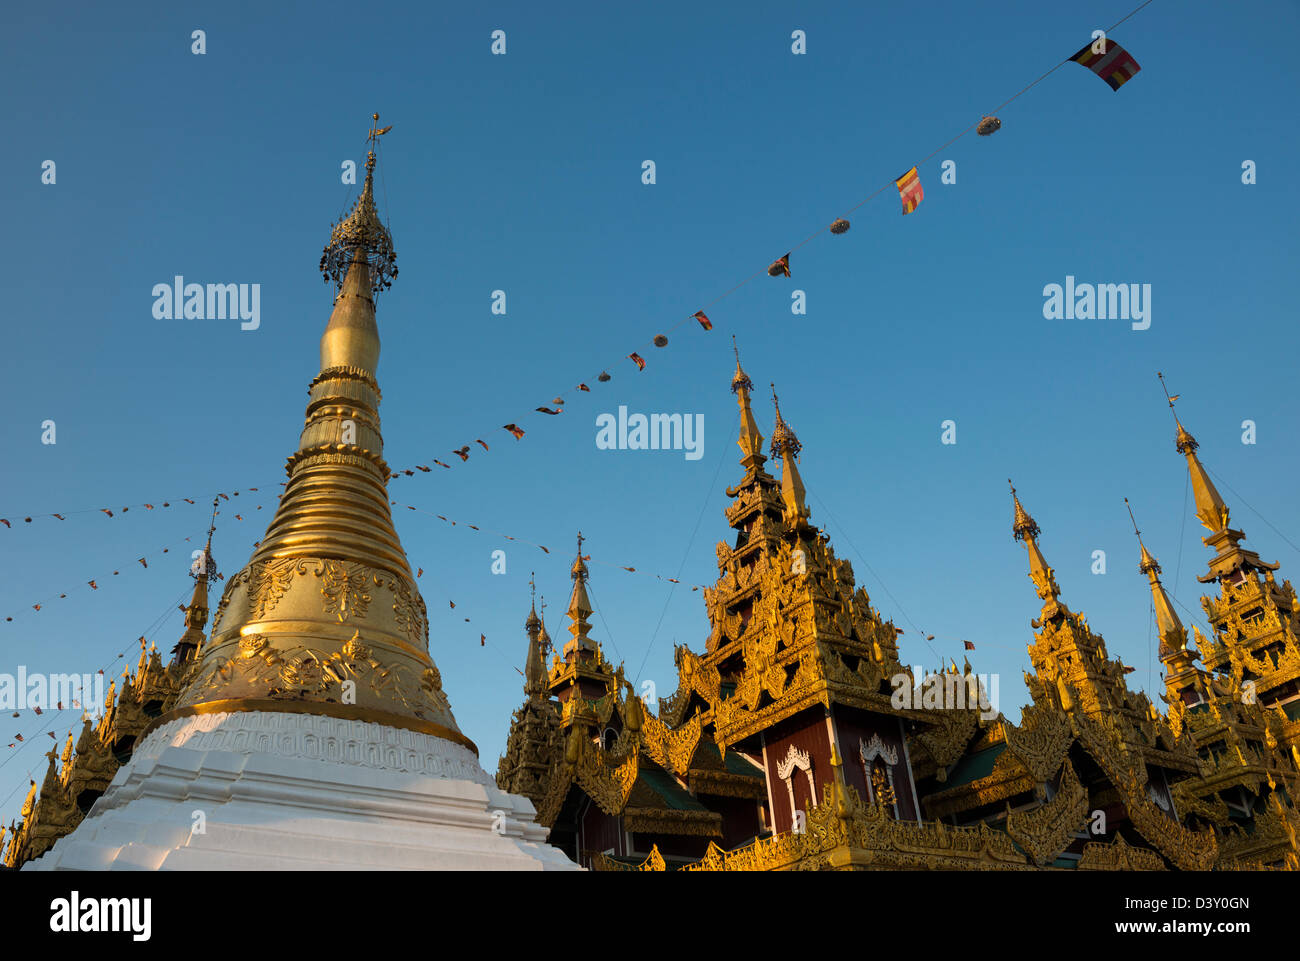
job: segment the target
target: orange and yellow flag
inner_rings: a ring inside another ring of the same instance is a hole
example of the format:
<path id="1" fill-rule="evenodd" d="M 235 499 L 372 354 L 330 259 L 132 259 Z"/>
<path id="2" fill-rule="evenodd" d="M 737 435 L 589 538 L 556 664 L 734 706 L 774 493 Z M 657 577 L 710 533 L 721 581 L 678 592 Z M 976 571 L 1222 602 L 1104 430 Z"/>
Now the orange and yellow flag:
<path id="1" fill-rule="evenodd" d="M 896 185 L 900 193 L 904 215 L 911 213 L 917 208 L 923 199 L 924 195 L 917 168 L 913 167 L 901 177 L 896 180 Z"/>

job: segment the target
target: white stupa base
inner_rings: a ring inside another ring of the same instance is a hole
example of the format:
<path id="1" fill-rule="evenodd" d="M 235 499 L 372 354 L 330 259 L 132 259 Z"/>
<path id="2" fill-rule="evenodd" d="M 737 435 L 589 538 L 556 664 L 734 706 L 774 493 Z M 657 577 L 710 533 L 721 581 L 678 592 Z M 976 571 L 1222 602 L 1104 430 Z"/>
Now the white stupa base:
<path id="1" fill-rule="evenodd" d="M 577 870 L 577 865 L 546 841 L 547 830 L 536 824 L 530 800 L 500 791 L 467 747 L 430 735 L 374 723 L 305 714 L 238 712 L 184 717 L 166 723 L 144 739 L 81 824 L 26 870 L 201 870 L 384 869 Z"/>

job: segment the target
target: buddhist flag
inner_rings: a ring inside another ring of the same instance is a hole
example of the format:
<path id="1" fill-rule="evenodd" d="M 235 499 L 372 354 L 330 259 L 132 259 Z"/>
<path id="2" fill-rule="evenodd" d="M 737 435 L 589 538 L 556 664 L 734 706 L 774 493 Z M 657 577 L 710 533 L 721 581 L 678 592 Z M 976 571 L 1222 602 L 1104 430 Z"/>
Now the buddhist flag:
<path id="1" fill-rule="evenodd" d="M 904 215 L 913 212 L 923 200 L 924 195 L 917 168 L 914 167 L 895 181 L 900 193 Z"/>
<path id="2" fill-rule="evenodd" d="M 452 451 L 464 461 L 468 461 L 470 447 L 466 445 L 460 448 Z"/>
<path id="3" fill-rule="evenodd" d="M 1105 81 L 1115 92 L 1139 71 L 1140 67 L 1131 55 L 1118 44 L 1108 39 L 1100 38 L 1082 49 L 1070 59 L 1090 69 Z M 1103 52 L 1099 53 L 1095 52 L 1096 47 L 1102 48 Z"/>
<path id="4" fill-rule="evenodd" d="M 697 311 L 694 316 L 703 328 L 703 329 L 707 331 L 712 329 L 712 324 L 710 320 L 703 311 Z"/>
<path id="5" fill-rule="evenodd" d="M 509 423 L 503 427 L 512 434 L 516 440 L 520 439 L 524 436 L 525 432 L 524 430 L 513 423 Z"/>
<path id="6" fill-rule="evenodd" d="M 646 365 L 646 361 L 635 352 L 634 352 L 627 356 L 637 365 L 639 370 L 644 370 Z"/>
<path id="7" fill-rule="evenodd" d="M 787 278 L 791 276 L 789 261 L 792 252 L 786 252 L 788 253 L 775 261 L 768 267 L 768 275 L 775 277 L 783 276 Z"/>
<path id="8" fill-rule="evenodd" d="M 559 410 L 554 410 L 547 407 L 539 407 L 535 409 L 535 411 L 550 415 L 557 415 L 563 412 Z"/>
<path id="9" fill-rule="evenodd" d="M 972 642 L 967 640 L 963 642 L 965 650 L 975 650 L 975 644 Z"/>
<path id="10" fill-rule="evenodd" d="M 489 446 L 481 439 L 477 439 L 476 442 L 482 446 L 485 451 L 490 450 Z"/>

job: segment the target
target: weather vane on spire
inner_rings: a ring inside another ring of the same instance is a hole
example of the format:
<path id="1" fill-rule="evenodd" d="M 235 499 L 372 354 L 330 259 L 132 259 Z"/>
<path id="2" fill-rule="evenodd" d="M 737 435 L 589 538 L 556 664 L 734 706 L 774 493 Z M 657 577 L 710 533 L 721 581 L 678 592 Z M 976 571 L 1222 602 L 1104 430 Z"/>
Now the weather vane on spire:
<path id="1" fill-rule="evenodd" d="M 1140 531 L 1137 526 L 1135 518 L 1129 501 L 1126 496 L 1124 500 L 1130 516 L 1130 518 L 1134 528 L 1135 534 L 1141 543 Z"/>
<path id="2" fill-rule="evenodd" d="M 1196 440 L 1186 430 L 1178 417 L 1175 407 L 1175 403 L 1181 395 L 1170 395 L 1164 381 L 1162 372 L 1157 371 L 1157 375 L 1160 381 L 1176 424 L 1178 428 L 1178 435 L 1176 441 L 1176 449 L 1183 454 L 1196 451 L 1199 446 Z"/>
<path id="3" fill-rule="evenodd" d="M 325 281 L 334 283 L 337 291 L 341 291 L 344 281 L 354 264 L 364 263 L 368 274 L 368 287 L 373 294 L 389 288 L 398 271 L 391 235 L 380 219 L 373 199 L 373 172 L 376 165 L 375 149 L 378 144 L 378 138 L 393 129 L 391 125 L 382 128 L 378 126 L 379 115 L 374 113 L 366 142 L 369 146 L 366 163 L 366 174 L 362 192 L 348 216 L 332 226 L 330 239 L 323 251 L 319 267 Z"/>
<path id="4" fill-rule="evenodd" d="M 378 143 L 378 138 L 388 132 L 392 129 L 392 125 L 385 126 L 381 130 L 378 126 L 379 114 L 377 113 L 372 114 L 373 122 L 368 135 L 368 141 L 369 147 L 366 168 L 368 172 L 373 171 L 375 164 L 375 148 Z"/>
<path id="5" fill-rule="evenodd" d="M 1176 411 L 1174 410 L 1176 401 L 1178 400 L 1180 395 L 1170 395 L 1164 381 L 1162 372 L 1157 371 L 1157 375 L 1160 381 L 1168 402 L 1171 411 L 1174 411 L 1175 420 L 1177 421 Z"/>

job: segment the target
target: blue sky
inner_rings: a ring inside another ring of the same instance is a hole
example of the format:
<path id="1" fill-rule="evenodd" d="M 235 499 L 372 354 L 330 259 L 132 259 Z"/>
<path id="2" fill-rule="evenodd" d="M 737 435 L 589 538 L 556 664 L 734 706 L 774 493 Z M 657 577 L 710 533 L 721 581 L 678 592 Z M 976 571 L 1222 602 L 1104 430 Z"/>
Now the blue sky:
<path id="1" fill-rule="evenodd" d="M 0 61 L 7 227 L 0 241 L 6 295 L 0 517 L 91 509 L 89 513 L 1 528 L 0 672 L 119 672 L 146 628 L 165 652 L 180 634 L 186 551 L 141 568 L 133 559 L 203 533 L 213 492 L 274 487 L 295 444 L 331 298 L 315 267 L 330 226 L 351 199 L 339 165 L 362 158 L 370 113 L 395 126 L 383 148 L 378 196 L 391 222 L 402 274 L 379 302 L 387 459 L 396 467 L 426 463 L 482 436 L 493 450 L 392 485 L 394 500 L 548 545 L 551 555 L 397 508 L 394 516 L 431 612 L 431 647 L 459 722 L 493 772 L 521 691 L 530 570 L 547 599 L 550 632 L 562 642 L 574 533 L 581 527 L 593 558 L 594 638 L 666 696 L 674 689 L 673 642 L 702 649 L 708 628 L 701 595 L 618 566 L 712 584 L 728 486 L 739 479 L 730 335 L 757 385 L 759 426 L 770 435 L 769 380 L 800 439 L 811 508 L 880 611 L 901 626 L 904 660 L 930 667 L 974 641 L 976 670 L 1001 674 L 1001 708 L 1017 715 L 1036 599 L 1010 528 L 1009 476 L 1038 522 L 1067 605 L 1084 613 L 1148 691 L 1160 689 L 1146 586 L 1122 497 L 1127 496 L 1178 600 L 1192 610 L 1206 559 L 1155 371 L 1163 370 L 1234 515 L 1261 556 L 1297 570 L 1300 517 L 1294 498 L 1296 186 L 1296 5 L 1155 1 L 1113 33 L 1143 68 L 1120 92 L 1071 63 L 1003 110 L 996 136 L 968 135 L 920 166 L 926 201 L 905 219 L 892 187 L 852 214 L 847 236 L 822 234 L 794 254 L 791 280 L 760 277 L 709 308 L 715 330 L 682 325 L 640 374 L 624 356 L 733 287 L 902 172 L 1130 11 L 1135 1 L 910 5 L 764 3 L 620 5 L 243 4 L 28 7 L 6 10 Z M 631 411 L 704 415 L 704 454 L 597 450 L 595 417 L 623 405 Z M 261 329 L 226 320 L 155 320 L 150 290 L 180 273 L 190 282 L 261 284 Z M 1044 320 L 1043 288 L 1070 275 L 1080 282 L 1151 284 L 1151 327 L 1138 332 L 1125 320 Z M 50 728 L 62 738 L 77 719 L 72 713 L 0 718 L 0 818 L 15 817 L 29 775 L 41 779 Z M 243 566 L 271 516 L 270 495 L 221 516 L 214 551 L 227 574 Z M 199 503 L 105 518 L 94 509 L 185 498 Z M 559 394 L 569 403 L 559 418 L 530 412 Z M 506 30 L 507 55 L 490 55 L 492 30 Z M 792 30 L 807 32 L 807 55 L 791 54 Z M 507 575 L 490 573 L 495 549 L 507 550 Z M 1091 574 L 1092 551 L 1107 551 L 1107 574 Z M 190 53 L 192 30 L 206 30 L 206 54 Z M 794 289 L 806 291 L 807 315 L 790 313 Z M 496 289 L 507 291 L 507 315 L 489 312 Z M 70 597 L 33 613 L 29 605 L 65 590 Z M 957 183 L 940 183 L 942 161 L 956 161 Z M 40 443 L 44 420 L 57 422 L 57 444 Z M 939 443 L 946 419 L 957 422 L 957 444 Z M 57 183 L 40 183 L 44 160 L 57 162 Z M 1243 161 L 1257 163 L 1257 184 L 1241 184 Z M 499 426 L 511 420 L 529 432 L 516 443 Z M 1257 444 L 1240 442 L 1246 419 L 1257 423 Z M 655 185 L 640 182 L 645 159 L 657 164 Z"/>

